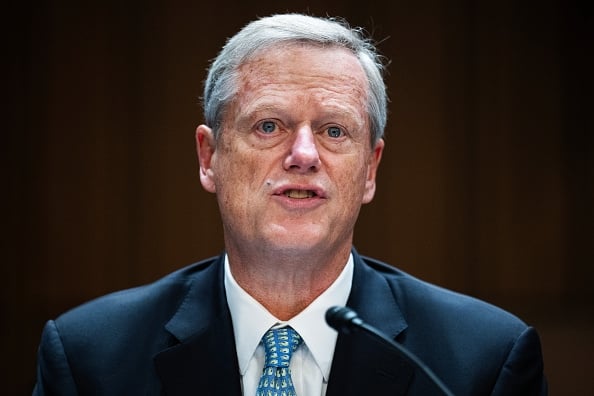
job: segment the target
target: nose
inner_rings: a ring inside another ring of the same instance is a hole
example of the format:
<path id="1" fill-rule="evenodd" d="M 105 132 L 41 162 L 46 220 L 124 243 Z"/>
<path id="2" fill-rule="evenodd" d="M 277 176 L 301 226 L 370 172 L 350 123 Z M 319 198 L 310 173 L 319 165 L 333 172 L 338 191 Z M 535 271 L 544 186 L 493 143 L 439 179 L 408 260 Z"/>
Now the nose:
<path id="1" fill-rule="evenodd" d="M 294 138 L 291 145 L 290 150 L 284 161 L 284 166 L 285 170 L 292 170 L 301 173 L 305 173 L 318 170 L 321 164 L 314 134 L 309 126 L 303 126 L 296 130 Z"/>

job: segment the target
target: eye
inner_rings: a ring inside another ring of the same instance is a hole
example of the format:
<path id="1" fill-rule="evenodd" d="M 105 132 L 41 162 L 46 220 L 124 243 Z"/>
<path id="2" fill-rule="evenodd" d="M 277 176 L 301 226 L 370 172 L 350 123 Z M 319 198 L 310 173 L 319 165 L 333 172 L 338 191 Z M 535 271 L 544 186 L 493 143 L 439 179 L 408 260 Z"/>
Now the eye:
<path id="1" fill-rule="evenodd" d="M 334 138 L 338 138 L 342 136 L 343 134 L 343 132 L 341 128 L 334 126 L 332 126 L 328 128 L 327 131 L 328 136 Z"/>
<path id="2" fill-rule="evenodd" d="M 276 123 L 272 121 L 263 121 L 260 125 L 259 129 L 264 133 L 268 134 L 272 133 L 276 131 L 277 127 Z"/>

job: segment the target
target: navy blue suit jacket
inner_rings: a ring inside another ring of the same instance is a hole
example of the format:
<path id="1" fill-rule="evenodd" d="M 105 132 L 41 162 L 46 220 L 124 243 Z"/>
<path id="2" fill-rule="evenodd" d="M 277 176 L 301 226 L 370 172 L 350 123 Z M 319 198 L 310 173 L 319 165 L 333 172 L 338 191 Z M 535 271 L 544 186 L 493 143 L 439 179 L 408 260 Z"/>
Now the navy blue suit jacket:
<path id="1" fill-rule="evenodd" d="M 223 285 L 223 260 L 222 256 L 203 261 L 173 273 L 152 284 L 104 296 L 74 309 L 45 325 L 39 350 L 37 383 L 33 395 L 241 395 L 240 380 L 231 320 Z M 468 395 L 547 395 L 539 337 L 535 330 L 507 312 L 486 303 L 426 283 L 378 261 L 360 256 L 353 250 L 355 267 L 352 290 L 347 304 L 359 313 L 360 317 L 400 342 L 426 363 L 457 396 Z M 425 376 L 386 346 L 363 334 L 339 335 L 327 390 L 327 396 L 398 395 L 435 395 L 439 394 Z"/>

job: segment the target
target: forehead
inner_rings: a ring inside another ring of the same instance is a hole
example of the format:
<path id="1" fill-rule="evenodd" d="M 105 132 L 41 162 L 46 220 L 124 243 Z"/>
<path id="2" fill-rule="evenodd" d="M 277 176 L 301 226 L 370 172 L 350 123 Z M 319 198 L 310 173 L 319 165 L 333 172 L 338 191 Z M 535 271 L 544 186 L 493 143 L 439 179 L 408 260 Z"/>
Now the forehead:
<path id="1" fill-rule="evenodd" d="M 238 68 L 237 92 L 236 101 L 241 102 L 242 107 L 250 103 L 267 99 L 276 100 L 283 100 L 298 99 L 302 101 L 316 100 L 329 105 L 344 105 L 358 108 L 364 112 L 368 91 L 368 82 L 360 62 L 354 54 L 345 48 L 337 47 L 325 47 L 295 43 L 286 45 L 277 45 L 259 50 L 256 54 Z"/>

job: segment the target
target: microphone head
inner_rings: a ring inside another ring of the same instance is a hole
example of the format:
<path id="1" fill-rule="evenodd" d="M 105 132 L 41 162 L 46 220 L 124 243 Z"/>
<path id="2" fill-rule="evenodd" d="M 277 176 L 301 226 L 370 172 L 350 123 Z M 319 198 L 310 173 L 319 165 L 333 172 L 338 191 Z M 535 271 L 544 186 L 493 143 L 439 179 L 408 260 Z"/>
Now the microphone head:
<path id="1" fill-rule="evenodd" d="M 340 333 L 344 333 L 349 334 L 355 329 L 363 324 L 363 322 L 358 316 L 355 311 L 347 307 L 333 306 L 326 311 L 325 317 L 326 321 L 329 325 Z"/>

